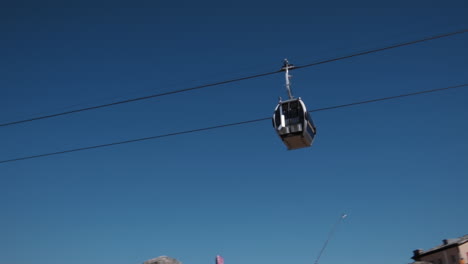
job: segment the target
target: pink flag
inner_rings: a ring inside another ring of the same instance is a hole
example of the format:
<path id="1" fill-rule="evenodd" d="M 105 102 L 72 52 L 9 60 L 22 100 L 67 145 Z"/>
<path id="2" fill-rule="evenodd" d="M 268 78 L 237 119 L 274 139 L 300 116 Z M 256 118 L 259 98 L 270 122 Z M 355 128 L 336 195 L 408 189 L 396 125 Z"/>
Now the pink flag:
<path id="1" fill-rule="evenodd" d="M 219 255 L 217 255 L 216 258 L 216 264 L 224 264 L 224 259 Z"/>

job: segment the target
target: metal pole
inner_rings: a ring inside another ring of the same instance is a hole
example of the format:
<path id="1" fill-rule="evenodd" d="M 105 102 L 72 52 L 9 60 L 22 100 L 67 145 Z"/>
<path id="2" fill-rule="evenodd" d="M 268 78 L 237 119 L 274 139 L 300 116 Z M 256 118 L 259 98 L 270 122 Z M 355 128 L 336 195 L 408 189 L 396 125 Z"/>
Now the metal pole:
<path id="1" fill-rule="evenodd" d="M 328 243 L 331 239 L 336 229 L 341 221 L 347 217 L 347 214 L 342 214 L 338 220 L 333 227 L 328 237 L 319 253 L 317 258 L 314 264 L 318 264 L 318 262 L 321 256 L 328 244 Z"/>

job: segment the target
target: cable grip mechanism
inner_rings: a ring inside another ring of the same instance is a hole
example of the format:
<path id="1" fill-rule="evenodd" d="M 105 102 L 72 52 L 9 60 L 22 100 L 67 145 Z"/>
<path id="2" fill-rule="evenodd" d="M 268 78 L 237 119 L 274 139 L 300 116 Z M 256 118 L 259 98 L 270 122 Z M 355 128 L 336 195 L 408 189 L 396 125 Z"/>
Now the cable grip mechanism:
<path id="1" fill-rule="evenodd" d="M 283 68 L 282 66 L 281 70 L 285 71 L 286 89 L 288 93 L 289 99 L 293 99 L 294 97 L 292 94 L 291 84 L 290 81 L 291 75 L 289 75 L 289 69 L 295 68 L 294 67 L 294 65 L 290 64 L 287 59 L 284 59 Z"/>

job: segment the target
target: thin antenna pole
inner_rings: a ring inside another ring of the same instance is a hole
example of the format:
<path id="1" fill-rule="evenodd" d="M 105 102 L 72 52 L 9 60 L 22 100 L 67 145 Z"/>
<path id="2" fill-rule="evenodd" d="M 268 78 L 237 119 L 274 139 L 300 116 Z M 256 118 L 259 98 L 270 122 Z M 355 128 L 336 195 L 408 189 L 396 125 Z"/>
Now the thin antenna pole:
<path id="1" fill-rule="evenodd" d="M 318 255 L 317 259 L 315 260 L 314 264 L 318 264 L 319 260 L 328 244 L 332 237 L 339 224 L 347 217 L 347 214 L 342 214 L 339 218 L 337 222 L 335 223 L 330 232 L 329 235 L 324 244 Z"/>

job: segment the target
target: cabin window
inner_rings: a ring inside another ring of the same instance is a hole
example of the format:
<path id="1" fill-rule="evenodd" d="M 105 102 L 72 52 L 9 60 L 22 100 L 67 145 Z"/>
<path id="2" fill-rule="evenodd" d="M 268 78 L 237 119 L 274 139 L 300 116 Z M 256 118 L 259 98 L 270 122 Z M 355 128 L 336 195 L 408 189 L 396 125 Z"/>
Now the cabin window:
<path id="1" fill-rule="evenodd" d="M 280 110 L 282 109 L 279 107 L 275 114 L 275 121 L 276 125 L 275 129 L 276 128 L 279 126 L 280 126 L 281 122 L 281 116 L 282 114 Z"/>

